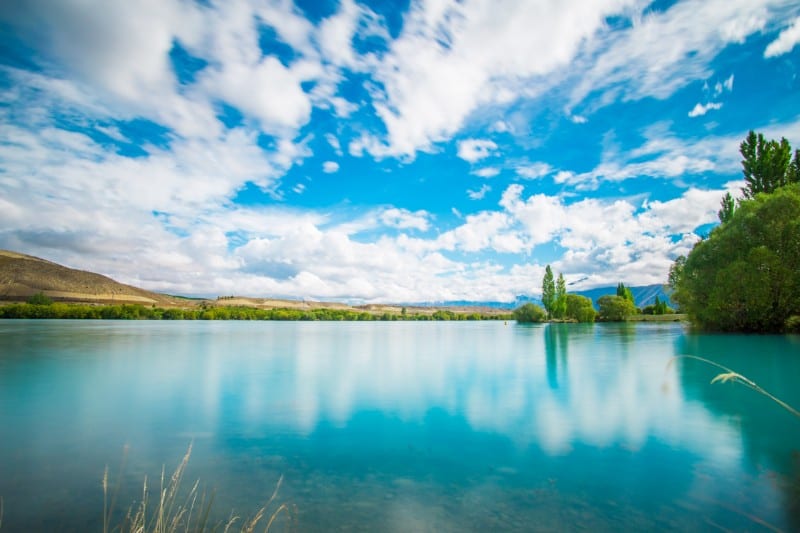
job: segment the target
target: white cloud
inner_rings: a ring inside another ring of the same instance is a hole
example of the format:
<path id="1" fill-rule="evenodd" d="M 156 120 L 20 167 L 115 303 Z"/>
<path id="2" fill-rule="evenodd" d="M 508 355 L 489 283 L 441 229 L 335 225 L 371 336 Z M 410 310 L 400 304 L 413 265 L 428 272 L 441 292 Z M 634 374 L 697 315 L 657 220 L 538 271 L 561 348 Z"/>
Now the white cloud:
<path id="1" fill-rule="evenodd" d="M 764 58 L 770 58 L 779 56 L 787 53 L 793 50 L 796 45 L 800 42 L 800 17 L 796 17 L 792 25 L 782 31 L 777 38 L 768 45 L 764 53 Z"/>
<path id="2" fill-rule="evenodd" d="M 496 120 L 489 129 L 490 132 L 502 133 L 513 132 L 513 127 L 508 122 L 501 120 Z"/>
<path id="3" fill-rule="evenodd" d="M 500 169 L 496 167 L 486 167 L 479 169 L 477 169 L 471 172 L 474 175 L 484 178 L 491 178 L 496 176 L 500 173 Z"/>
<path id="4" fill-rule="evenodd" d="M 689 111 L 688 116 L 692 118 L 705 115 L 708 111 L 713 110 L 718 110 L 722 108 L 722 103 L 710 102 L 706 104 L 697 103 L 692 110 Z"/>
<path id="5" fill-rule="evenodd" d="M 334 150 L 337 156 L 342 156 L 343 154 L 340 142 L 338 138 L 334 135 L 330 133 L 325 134 L 325 139 Z"/>
<path id="6" fill-rule="evenodd" d="M 338 163 L 334 161 L 325 161 L 323 164 L 323 172 L 328 173 L 334 173 L 338 171 L 340 167 Z"/>
<path id="7" fill-rule="evenodd" d="M 472 163 L 491 156 L 498 147 L 493 141 L 486 139 L 467 139 L 458 142 L 458 157 Z"/>
<path id="8" fill-rule="evenodd" d="M 724 82 L 717 82 L 714 87 L 714 97 L 719 97 L 724 91 L 731 92 L 733 91 L 734 76 L 732 73 Z"/>
<path id="9" fill-rule="evenodd" d="M 651 11 L 636 19 L 630 29 L 604 33 L 593 46 L 595 52 L 584 58 L 587 69 L 576 68 L 576 83 L 571 95 L 568 111 L 593 95 L 589 108 L 601 107 L 620 100 L 627 101 L 650 97 L 665 99 L 692 81 L 706 79 L 712 74 L 710 63 L 722 49 L 732 43 L 741 43 L 749 36 L 764 29 L 771 14 L 770 8 L 778 9 L 783 2 L 739 0 L 689 0 L 673 4 L 663 12 Z"/>
<path id="10" fill-rule="evenodd" d="M 379 217 L 382 223 L 387 226 L 399 229 L 415 229 L 423 232 L 429 230 L 429 222 L 430 214 L 425 211 L 421 210 L 413 212 L 404 209 L 390 208 L 383 211 Z"/>
<path id="11" fill-rule="evenodd" d="M 478 200 L 483 199 L 486 195 L 492 188 L 488 185 L 485 184 L 477 190 L 467 190 L 467 194 L 471 200 Z"/>
<path id="12" fill-rule="evenodd" d="M 569 117 L 572 122 L 576 124 L 584 124 L 588 122 L 588 120 L 586 117 L 579 115 L 570 115 Z"/>
<path id="13" fill-rule="evenodd" d="M 519 176 L 528 179 L 538 179 L 546 176 L 552 173 L 554 170 L 549 164 L 541 162 L 535 162 L 535 163 L 517 166 L 515 169 Z"/>
<path id="14" fill-rule="evenodd" d="M 403 32 L 377 67 L 375 74 L 384 89 L 375 99 L 374 105 L 388 132 L 382 146 L 385 152 L 394 155 L 408 155 L 449 137 L 459 130 L 468 116 L 481 104 L 508 103 L 509 99 L 541 89 L 540 85 L 550 84 L 546 77 L 569 64 L 579 51 L 581 45 L 603 27 L 606 18 L 620 12 L 636 0 L 604 0 L 589 3 L 574 1 L 543 5 L 507 0 L 480 0 L 469 2 L 444 0 L 437 2 L 414 2 L 405 17 Z M 509 53 L 509 50 L 528 50 L 536 53 Z"/>

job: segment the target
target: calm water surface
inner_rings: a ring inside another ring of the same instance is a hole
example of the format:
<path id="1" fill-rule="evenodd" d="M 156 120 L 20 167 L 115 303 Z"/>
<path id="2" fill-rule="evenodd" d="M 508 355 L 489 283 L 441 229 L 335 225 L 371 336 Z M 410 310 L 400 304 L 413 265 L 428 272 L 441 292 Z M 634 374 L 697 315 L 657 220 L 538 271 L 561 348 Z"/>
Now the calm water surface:
<path id="1" fill-rule="evenodd" d="M 0 491 L 4 504 L 2 531 L 78 531 L 102 529 L 102 472 L 107 464 L 115 474 L 128 447 L 121 492 L 126 506 L 140 496 L 143 477 L 158 478 L 162 464 L 174 469 L 190 443 L 194 443 L 187 477 L 216 490 L 215 508 L 223 518 L 232 510 L 251 515 L 268 499 L 281 475 L 284 479 L 278 500 L 295 506 L 294 531 L 443 531 L 800 530 L 800 420 L 738 384 L 709 384 L 715 370 L 694 361 L 669 362 L 677 354 L 701 355 L 731 366 L 790 403 L 800 406 L 800 337 L 690 334 L 679 325 L 522 325 L 483 322 L 419 323 L 408 322 L 362 323 L 0 321 Z"/>

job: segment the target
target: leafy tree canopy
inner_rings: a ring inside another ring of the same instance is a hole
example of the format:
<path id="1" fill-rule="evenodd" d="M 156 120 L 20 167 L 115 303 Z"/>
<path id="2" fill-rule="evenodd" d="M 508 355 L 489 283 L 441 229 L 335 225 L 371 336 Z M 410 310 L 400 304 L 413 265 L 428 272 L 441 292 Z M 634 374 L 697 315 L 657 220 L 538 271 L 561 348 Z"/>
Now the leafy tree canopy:
<path id="1" fill-rule="evenodd" d="M 625 297 L 614 295 L 607 295 L 599 298 L 598 303 L 600 309 L 599 314 L 600 320 L 613 322 L 624 321 L 630 316 L 636 314 L 637 310 L 633 302 Z"/>
<path id="2" fill-rule="evenodd" d="M 796 150 L 792 159 L 791 145 L 784 137 L 780 141 L 772 140 L 767 141 L 761 133 L 756 134 L 752 129 L 740 146 L 740 152 L 743 158 L 742 162 L 743 172 L 746 184 L 742 191 L 746 199 L 751 199 L 760 193 L 771 193 L 779 188 L 791 183 L 797 183 L 800 179 L 800 150 Z"/>
<path id="3" fill-rule="evenodd" d="M 547 318 L 547 312 L 540 306 L 531 303 L 527 303 L 514 310 L 513 314 L 516 321 L 522 323 L 536 323 L 545 321 Z"/>
<path id="4" fill-rule="evenodd" d="M 567 318 L 573 319 L 579 322 L 584 322 L 589 323 L 594 322 L 597 314 L 590 298 L 584 296 L 573 294 L 566 294 L 565 299 L 566 307 L 565 314 Z"/>
<path id="5" fill-rule="evenodd" d="M 725 331 L 771 332 L 783 331 L 787 326 L 787 320 L 793 315 L 800 315 L 800 183 L 775 189 L 771 194 L 756 194 L 753 198 L 742 200 L 730 219 L 713 230 L 708 238 L 698 243 L 687 258 L 676 261 L 670 272 L 670 284 L 675 289 L 673 298 L 694 323 L 704 328 Z"/>

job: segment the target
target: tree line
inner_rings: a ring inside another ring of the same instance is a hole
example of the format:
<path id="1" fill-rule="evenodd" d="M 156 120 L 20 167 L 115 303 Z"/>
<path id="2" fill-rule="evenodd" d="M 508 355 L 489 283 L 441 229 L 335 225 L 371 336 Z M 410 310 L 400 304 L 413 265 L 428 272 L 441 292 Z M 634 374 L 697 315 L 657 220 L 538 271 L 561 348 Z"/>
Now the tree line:
<path id="1" fill-rule="evenodd" d="M 506 320 L 513 319 L 511 313 L 503 314 L 460 313 L 450 310 L 437 310 L 432 313 L 373 313 L 355 310 L 321 308 L 304 310 L 287 308 L 261 309 L 248 307 L 202 306 L 195 308 L 171 308 L 149 307 L 140 304 L 100 305 L 55 303 L 43 294 L 39 293 L 29 298 L 27 303 L 11 304 L 0 307 L 0 318 L 53 319 L 106 319 L 129 320 L 259 320 L 282 321 L 455 321 L 468 320 Z"/>
<path id="2" fill-rule="evenodd" d="M 615 294 L 601 296 L 597 301 L 599 310 L 595 310 L 590 298 L 580 295 L 567 293 L 563 274 L 559 273 L 558 279 L 554 278 L 551 267 L 547 264 L 542 282 L 542 306 L 530 303 L 522 305 L 513 312 L 517 322 L 543 322 L 547 320 L 555 321 L 589 323 L 597 321 L 613 322 L 624 321 L 637 314 L 658 315 L 671 314 L 675 311 L 657 296 L 654 303 L 641 309 L 637 308 L 632 291 L 621 282 L 617 286 Z"/>

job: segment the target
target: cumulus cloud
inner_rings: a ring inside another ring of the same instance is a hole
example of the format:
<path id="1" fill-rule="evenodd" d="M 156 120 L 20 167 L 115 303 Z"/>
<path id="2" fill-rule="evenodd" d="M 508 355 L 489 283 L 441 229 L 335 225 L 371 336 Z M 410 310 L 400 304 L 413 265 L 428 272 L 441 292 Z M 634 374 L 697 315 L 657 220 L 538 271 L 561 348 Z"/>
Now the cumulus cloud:
<path id="1" fill-rule="evenodd" d="M 458 143 L 458 157 L 470 163 L 474 163 L 480 160 L 491 156 L 498 147 L 493 141 L 486 139 L 466 139 Z"/>
<path id="2" fill-rule="evenodd" d="M 379 216 L 382 223 L 388 226 L 399 229 L 415 229 L 421 231 L 427 231 L 429 228 L 429 222 L 430 214 L 422 210 L 413 212 L 403 209 L 391 208 L 386 210 Z"/>
<path id="3" fill-rule="evenodd" d="M 585 41 L 603 27 L 607 18 L 634 4 L 635 0 L 606 0 L 589 3 L 570 1 L 547 6 L 509 1 L 478 0 L 469 2 L 448 0 L 441 2 L 414 2 L 405 18 L 403 34 L 391 44 L 391 49 L 374 71 L 383 88 L 373 105 L 387 130 L 386 138 L 374 148 L 396 155 L 408 155 L 454 134 L 479 105 L 495 103 L 508 104 L 522 93 L 529 93 L 550 74 L 569 64 Z M 536 53 L 508 53 L 509 50 L 536 50 Z M 524 82 L 535 77 L 537 84 Z"/>
<path id="4" fill-rule="evenodd" d="M 722 103 L 710 102 L 706 104 L 697 103 L 692 110 L 689 111 L 688 116 L 692 118 L 705 115 L 708 111 L 713 110 L 718 110 L 722 108 Z"/>
<path id="5" fill-rule="evenodd" d="M 764 57 L 769 58 L 776 57 L 787 53 L 793 50 L 796 45 L 800 42 L 800 17 L 796 17 L 792 25 L 780 32 L 777 38 L 768 45 L 764 52 Z"/>

